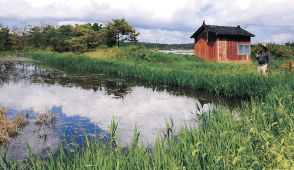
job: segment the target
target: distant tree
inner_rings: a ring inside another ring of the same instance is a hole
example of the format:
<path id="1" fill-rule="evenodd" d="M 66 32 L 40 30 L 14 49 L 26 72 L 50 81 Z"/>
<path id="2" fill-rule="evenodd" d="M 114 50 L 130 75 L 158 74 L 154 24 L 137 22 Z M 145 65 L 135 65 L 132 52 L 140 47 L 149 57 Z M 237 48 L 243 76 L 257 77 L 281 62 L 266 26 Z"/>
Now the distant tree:
<path id="1" fill-rule="evenodd" d="M 74 27 L 70 25 L 63 25 L 61 26 L 55 30 L 54 36 L 51 39 L 51 43 L 53 47 L 54 50 L 57 51 L 62 52 L 66 51 L 70 51 L 70 45 L 66 42 L 69 40 L 74 37 Z"/>
<path id="2" fill-rule="evenodd" d="M 85 51 L 91 49 L 96 48 L 102 45 L 112 46 L 117 44 L 118 45 L 123 42 L 137 42 L 137 36 L 139 35 L 133 27 L 129 25 L 125 19 L 114 19 L 108 23 L 104 26 L 101 24 L 96 23 L 92 24 L 75 25 L 75 26 L 70 25 L 54 26 L 51 25 L 25 26 L 23 30 L 16 27 L 14 27 L 10 30 L 0 24 L 0 50 L 7 50 L 12 49 L 17 50 L 29 48 L 52 49 L 56 51 L 62 52 L 67 51 Z"/>
<path id="3" fill-rule="evenodd" d="M 94 23 L 92 26 L 92 30 L 97 31 L 95 32 L 100 32 L 104 29 L 103 28 L 102 24 Z"/>
<path id="4" fill-rule="evenodd" d="M 289 59 L 294 57 L 294 48 L 289 45 L 284 45 L 272 43 L 268 43 L 267 45 L 268 49 L 271 54 L 271 58 L 274 59 Z M 260 45 L 258 44 L 251 46 L 251 56 L 254 56 L 260 49 Z"/>
<path id="5" fill-rule="evenodd" d="M 19 41 L 22 46 L 21 49 L 30 48 L 31 46 L 29 40 L 29 27 L 28 25 L 24 25 L 22 28 L 18 28 L 20 33 L 20 39 Z"/>
<path id="6" fill-rule="evenodd" d="M 289 46 L 294 47 L 294 42 L 288 42 L 284 44 L 287 46 Z"/>
<path id="7" fill-rule="evenodd" d="M 126 41 L 135 42 L 137 41 L 137 36 L 139 35 L 133 27 L 129 25 L 125 19 L 113 19 L 112 22 L 107 23 L 105 27 L 105 31 L 104 34 L 106 39 L 106 43 L 108 46 L 112 46 L 117 44 L 119 47 L 119 44 Z"/>
<path id="8" fill-rule="evenodd" d="M 42 28 L 39 26 L 33 26 L 29 25 L 28 27 L 29 29 L 28 34 L 29 44 L 34 47 L 37 48 L 41 48 L 43 43 L 42 40 L 43 42 L 42 37 L 43 39 L 42 32 Z"/>
<path id="9" fill-rule="evenodd" d="M 11 49 L 11 41 L 9 35 L 9 28 L 7 27 L 3 27 L 5 26 L 0 25 L 0 51 L 6 51 Z"/>
<path id="10" fill-rule="evenodd" d="M 55 32 L 55 27 L 51 25 L 42 25 L 40 26 L 29 26 L 28 36 L 29 44 L 35 48 L 39 48 L 43 49 L 46 48 L 52 48 L 52 45 L 51 40 L 54 36 Z"/>
<path id="11" fill-rule="evenodd" d="M 24 45 L 24 37 L 22 33 L 19 29 L 18 27 L 14 26 L 10 31 L 10 38 L 9 38 L 11 42 L 12 48 L 14 50 L 19 50 L 23 49 Z"/>
<path id="12" fill-rule="evenodd" d="M 52 40 L 53 38 L 56 34 L 56 30 L 55 26 L 51 25 L 43 25 L 42 28 L 42 43 L 41 41 L 43 48 L 51 48 L 53 47 Z"/>
<path id="13" fill-rule="evenodd" d="M 70 39 L 65 42 L 68 44 L 71 51 L 85 51 L 89 49 L 95 48 L 102 44 L 103 43 L 99 33 L 93 30 L 91 24 L 86 24 L 82 25 L 77 25 L 73 28 L 73 32 L 74 36 Z"/>
<path id="14" fill-rule="evenodd" d="M 129 36 L 129 38 L 127 40 L 130 42 L 138 42 L 138 41 L 137 37 L 141 34 L 138 32 L 136 32 L 135 27 Z"/>

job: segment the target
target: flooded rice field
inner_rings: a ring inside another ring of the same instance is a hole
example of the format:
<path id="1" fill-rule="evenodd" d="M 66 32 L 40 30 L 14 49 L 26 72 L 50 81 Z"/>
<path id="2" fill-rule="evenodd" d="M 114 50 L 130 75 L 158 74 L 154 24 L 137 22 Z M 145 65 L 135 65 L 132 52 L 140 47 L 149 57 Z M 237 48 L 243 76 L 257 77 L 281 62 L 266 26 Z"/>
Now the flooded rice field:
<path id="1" fill-rule="evenodd" d="M 45 153 L 49 150 L 56 151 L 61 144 L 66 145 L 82 145 L 85 134 L 99 138 L 102 142 L 108 139 L 108 131 L 110 123 L 113 118 L 118 122 L 119 140 L 121 143 L 126 144 L 132 139 L 134 127 L 137 125 L 140 131 L 140 143 L 152 145 L 157 136 L 161 134 L 168 120 L 172 119 L 177 130 L 184 125 L 195 125 L 197 122 L 195 114 L 196 110 L 196 102 L 201 103 L 203 110 L 207 110 L 215 103 L 225 103 L 230 106 L 235 105 L 234 101 L 230 101 L 211 95 L 190 90 L 163 86 L 147 86 L 140 82 L 101 74 L 83 75 L 71 74 L 54 69 L 38 65 L 24 59 L 0 59 L 0 105 L 7 108 L 8 117 L 13 118 L 16 114 L 20 114 L 31 120 L 30 124 L 23 128 L 20 134 L 13 138 L 7 147 L 10 159 L 23 160 L 29 155 L 29 145 L 35 154 L 41 155 Z M 47 124 L 38 125 L 37 120 L 41 114 L 50 113 L 54 115 L 54 121 Z"/>

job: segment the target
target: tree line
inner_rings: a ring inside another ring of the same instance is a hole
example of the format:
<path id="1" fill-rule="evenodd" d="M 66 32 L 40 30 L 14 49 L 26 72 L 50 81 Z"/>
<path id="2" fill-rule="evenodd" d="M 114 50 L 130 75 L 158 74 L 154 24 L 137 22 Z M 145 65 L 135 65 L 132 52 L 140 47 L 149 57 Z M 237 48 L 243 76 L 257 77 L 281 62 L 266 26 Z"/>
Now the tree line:
<path id="1" fill-rule="evenodd" d="M 137 38 L 139 34 L 125 19 L 114 19 L 104 25 L 97 23 L 90 24 L 92 23 L 77 25 L 63 25 L 59 26 L 49 25 L 45 25 L 33 26 L 29 25 L 22 29 L 15 27 L 10 28 L 6 26 L 0 25 L 0 51 L 21 50 L 33 48 L 44 49 L 50 49 L 61 52 L 71 51 L 75 52 L 80 51 L 85 51 L 99 47 L 104 46 L 111 47 L 115 45 L 119 45 L 124 42 L 138 42 Z"/>

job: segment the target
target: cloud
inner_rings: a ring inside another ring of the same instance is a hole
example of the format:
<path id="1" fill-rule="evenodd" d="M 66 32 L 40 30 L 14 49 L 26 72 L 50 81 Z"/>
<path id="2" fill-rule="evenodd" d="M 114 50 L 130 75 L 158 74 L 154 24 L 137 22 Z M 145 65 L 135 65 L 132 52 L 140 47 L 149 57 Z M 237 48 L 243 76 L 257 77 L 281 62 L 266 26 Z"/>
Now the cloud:
<path id="1" fill-rule="evenodd" d="M 271 42 L 275 42 L 282 43 L 293 42 L 294 38 L 294 33 L 281 33 L 279 34 L 275 34 L 270 36 L 270 38 L 266 41 Z"/>
<path id="2" fill-rule="evenodd" d="M 138 28 L 154 30 L 181 31 L 183 35 L 187 32 L 193 33 L 201 24 L 204 19 L 207 24 L 228 25 L 237 26 L 235 25 L 247 26 L 251 24 L 276 25 L 287 25 L 294 20 L 293 9 L 294 11 L 294 1 L 290 0 L 261 0 L 257 1 L 251 0 L 237 0 L 233 1 L 229 0 L 175 0 L 171 1 L 167 0 L 127 0 L 123 1 L 117 0 L 101 0 L 97 1 L 91 0 L 85 0 L 81 1 L 77 0 L 68 1 L 64 0 L 0 0 L 1 4 L 5 4 L 0 7 L 0 20 L 9 21 L 15 20 L 17 22 L 46 22 L 54 23 L 71 21 L 84 22 L 100 22 L 105 23 L 113 18 L 124 17 L 133 25 Z M 282 28 L 277 32 L 263 27 L 256 27 L 251 30 L 256 30 L 255 34 L 264 31 L 265 35 L 255 37 L 257 41 L 265 40 L 273 35 L 285 32 Z M 165 41 L 171 43 L 175 43 L 179 41 L 173 38 L 172 42 Z M 192 42 L 187 36 L 184 42 Z M 159 31 L 155 31 L 152 36 L 153 38 Z M 290 31 L 289 27 L 286 32 Z"/>
<path id="3" fill-rule="evenodd" d="M 139 39 L 139 40 L 143 42 L 162 43 L 171 42 L 176 44 L 187 43 L 193 43 L 193 39 L 189 39 L 189 42 L 186 38 L 191 36 L 191 32 L 178 31 L 174 31 L 157 29 L 148 29 L 140 28 L 136 30 L 139 32 L 140 32 Z"/>
<path id="4" fill-rule="evenodd" d="M 140 127 L 141 133 L 141 139 L 147 143 L 154 141 L 158 134 L 157 132 L 163 130 L 165 127 L 166 120 L 173 119 L 176 128 L 178 129 L 185 123 L 191 123 L 194 117 L 194 115 L 190 113 L 195 111 L 195 103 L 196 99 L 188 97 L 171 95 L 167 92 L 155 92 L 150 88 L 138 87 L 134 87 L 131 92 L 123 99 L 117 99 L 110 95 L 105 95 L 106 91 L 105 90 L 94 92 L 95 91 L 84 90 L 78 87 L 62 87 L 58 85 L 51 85 L 29 84 L 24 82 L 13 84 L 4 84 L 0 89 L 0 103 L 2 103 L 9 108 L 21 110 L 28 110 L 32 109 L 34 112 L 41 113 L 56 106 L 62 106 L 62 112 L 69 116 L 80 115 L 78 116 L 89 118 L 93 122 L 97 123 L 101 129 L 107 131 L 111 121 L 114 116 L 119 122 L 119 129 L 125 143 L 133 137 L 133 130 L 136 124 Z"/>

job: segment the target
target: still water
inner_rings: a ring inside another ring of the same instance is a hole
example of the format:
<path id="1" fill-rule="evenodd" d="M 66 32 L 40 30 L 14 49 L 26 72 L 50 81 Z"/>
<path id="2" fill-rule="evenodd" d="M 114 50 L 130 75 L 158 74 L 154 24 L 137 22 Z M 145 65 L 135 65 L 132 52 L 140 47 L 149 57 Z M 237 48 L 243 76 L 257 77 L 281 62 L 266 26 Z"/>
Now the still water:
<path id="1" fill-rule="evenodd" d="M 13 159 L 25 159 L 28 155 L 28 146 L 30 146 L 35 154 L 43 154 L 50 149 L 54 151 L 57 150 L 60 144 L 73 145 L 73 139 L 78 145 L 83 143 L 85 133 L 89 135 L 97 137 L 102 140 L 107 140 L 110 122 L 114 118 L 118 123 L 119 141 L 123 144 L 128 144 L 131 140 L 133 136 L 133 129 L 137 125 L 140 131 L 140 143 L 145 144 L 152 144 L 155 140 L 157 136 L 161 134 L 165 127 L 166 121 L 172 119 L 177 130 L 185 124 L 190 125 L 197 124 L 195 115 L 196 107 L 195 103 L 200 101 L 204 110 L 208 108 L 213 103 L 226 102 L 222 98 L 183 89 L 176 89 L 164 86 L 150 87 L 138 82 L 133 81 L 101 74 L 83 75 L 69 74 L 63 71 L 36 65 L 30 61 L 15 59 L 0 59 L 0 105 L 7 107 L 9 118 L 19 114 L 27 116 L 30 120 L 34 120 L 37 115 L 49 111 L 55 113 L 57 118 L 55 123 L 49 126 L 43 127 L 37 127 L 32 123 L 24 128 L 20 134 L 12 140 L 8 147 L 8 155 Z"/>

